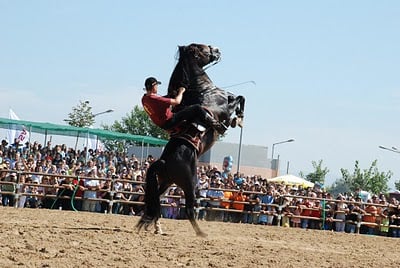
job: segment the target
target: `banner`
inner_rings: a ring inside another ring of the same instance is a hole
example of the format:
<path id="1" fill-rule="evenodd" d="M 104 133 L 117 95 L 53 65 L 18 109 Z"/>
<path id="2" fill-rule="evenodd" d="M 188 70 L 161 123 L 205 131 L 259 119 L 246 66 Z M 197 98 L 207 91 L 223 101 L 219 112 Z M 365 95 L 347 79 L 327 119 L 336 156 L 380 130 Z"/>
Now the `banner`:
<path id="1" fill-rule="evenodd" d="M 16 130 L 16 126 L 10 126 L 12 127 L 8 129 L 7 136 L 8 141 L 10 145 L 13 144 L 14 144 L 15 138 L 21 144 L 23 144 L 29 140 L 29 135 L 31 134 L 26 129 L 24 125 L 22 130 Z M 9 112 L 9 119 L 17 120 L 21 120 L 20 119 L 14 112 L 10 107 Z"/>

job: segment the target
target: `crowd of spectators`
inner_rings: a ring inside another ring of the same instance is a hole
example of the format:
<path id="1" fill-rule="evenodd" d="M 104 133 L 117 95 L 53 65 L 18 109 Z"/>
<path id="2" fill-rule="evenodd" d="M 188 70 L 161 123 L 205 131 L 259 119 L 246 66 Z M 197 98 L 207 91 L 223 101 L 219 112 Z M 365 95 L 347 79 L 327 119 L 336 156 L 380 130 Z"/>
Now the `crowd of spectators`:
<path id="1" fill-rule="evenodd" d="M 64 144 L 52 146 L 50 141 L 43 146 L 37 142 L 20 145 L 17 141 L 10 145 L 4 139 L 0 146 L 1 205 L 6 206 L 75 210 L 130 215 L 141 215 L 143 210 L 144 184 L 147 168 L 155 159 L 150 155 L 141 162 L 133 155 L 109 151 L 99 152 L 85 149 L 76 151 Z M 248 224 L 273 225 L 296 228 L 331 230 L 339 232 L 370 234 L 396 237 L 400 237 L 400 218 L 399 201 L 394 198 L 389 198 L 383 194 L 372 195 L 360 189 L 353 193 L 347 193 L 334 196 L 317 187 L 304 188 L 299 186 L 270 183 L 260 176 L 247 176 L 222 172 L 217 167 L 201 166 L 198 170 L 198 182 L 196 193 L 198 202 L 196 210 L 197 220 L 217 221 Z M 173 219 L 185 219 L 184 207 L 185 203 L 184 191 L 175 186 L 169 188 L 166 194 L 161 197 L 162 206 L 161 217 Z"/>
<path id="2" fill-rule="evenodd" d="M 49 140 L 44 147 L 37 142 L 21 144 L 16 141 L 11 145 L 4 139 L 0 146 L 0 162 L 1 202 L 2 206 L 11 206 L 37 208 L 53 208 L 71 210 L 69 209 L 97 212 L 108 211 L 108 202 L 94 199 L 111 199 L 110 192 L 115 192 L 112 200 L 131 201 L 143 201 L 143 180 L 150 163 L 155 160 L 150 156 L 141 163 L 134 155 L 129 157 L 124 153 L 108 151 L 98 152 L 90 149 L 76 150 L 69 148 L 64 144 L 52 146 Z M 113 213 L 132 215 L 140 213 L 140 206 L 128 204 L 123 206 L 123 202 L 114 202 L 111 209 Z M 18 192 L 18 201 L 14 198 Z"/>

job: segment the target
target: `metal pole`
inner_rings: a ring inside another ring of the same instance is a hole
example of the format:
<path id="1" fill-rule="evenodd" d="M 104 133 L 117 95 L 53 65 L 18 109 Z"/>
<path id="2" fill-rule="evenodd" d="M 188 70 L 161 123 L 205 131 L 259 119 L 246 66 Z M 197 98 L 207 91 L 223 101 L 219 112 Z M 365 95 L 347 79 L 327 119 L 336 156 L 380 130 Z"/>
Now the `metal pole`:
<path id="1" fill-rule="evenodd" d="M 240 164 L 241 152 L 242 142 L 242 138 L 243 128 L 241 128 L 240 135 L 239 147 L 238 154 L 237 172 L 237 173 L 239 177 L 240 168 Z"/>
<path id="2" fill-rule="evenodd" d="M 390 148 L 382 146 L 379 146 L 380 149 L 382 149 L 390 151 L 397 153 L 400 153 L 400 151 L 395 147 Z"/>

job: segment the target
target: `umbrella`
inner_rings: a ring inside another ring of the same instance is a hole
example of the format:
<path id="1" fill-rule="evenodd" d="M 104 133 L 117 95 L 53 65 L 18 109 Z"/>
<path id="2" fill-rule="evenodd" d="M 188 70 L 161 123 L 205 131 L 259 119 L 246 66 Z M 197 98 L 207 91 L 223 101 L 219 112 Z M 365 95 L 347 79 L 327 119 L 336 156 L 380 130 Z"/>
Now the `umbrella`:
<path id="1" fill-rule="evenodd" d="M 280 176 L 266 180 L 269 182 L 273 182 L 282 183 L 286 185 L 301 185 L 303 188 L 314 187 L 314 183 L 311 182 L 299 177 L 292 175 L 282 175 L 284 176 Z"/>

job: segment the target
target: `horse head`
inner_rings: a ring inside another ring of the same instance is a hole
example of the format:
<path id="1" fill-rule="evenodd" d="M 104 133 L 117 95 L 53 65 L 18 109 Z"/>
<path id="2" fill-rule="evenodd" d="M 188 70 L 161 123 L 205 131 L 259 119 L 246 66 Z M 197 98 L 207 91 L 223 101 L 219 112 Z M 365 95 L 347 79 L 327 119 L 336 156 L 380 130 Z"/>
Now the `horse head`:
<path id="1" fill-rule="evenodd" d="M 198 44 L 192 44 L 185 46 L 178 46 L 178 61 L 171 75 L 168 88 L 168 96 L 175 97 L 179 88 L 185 86 L 186 90 L 183 96 L 182 103 L 173 109 L 178 110 L 194 104 L 199 104 L 204 107 L 220 122 L 226 127 L 234 127 L 236 123 L 232 121 L 232 114 L 235 113 L 238 117 L 243 117 L 244 105 L 244 98 L 241 96 L 236 96 L 229 92 L 215 86 L 207 74 L 206 69 L 210 66 L 219 62 L 221 58 L 221 53 L 219 49 L 210 45 Z"/>
<path id="2" fill-rule="evenodd" d="M 168 92 L 168 96 L 175 97 L 177 93 L 177 89 L 180 87 L 185 87 L 187 92 L 193 91 L 195 93 L 204 90 L 204 88 L 212 87 L 213 85 L 211 80 L 208 76 L 205 71 L 206 68 L 219 62 L 221 58 L 220 50 L 216 47 L 202 44 L 194 44 L 194 43 L 187 46 L 178 46 L 178 61 L 169 81 Z"/>
<path id="3" fill-rule="evenodd" d="M 213 47 L 209 45 L 199 44 L 194 44 L 194 43 L 187 46 L 179 46 L 179 59 L 186 59 L 197 65 L 201 68 L 205 67 L 209 64 L 213 63 L 215 64 L 219 62 L 221 58 L 221 54 L 218 48 L 217 47 Z"/>

